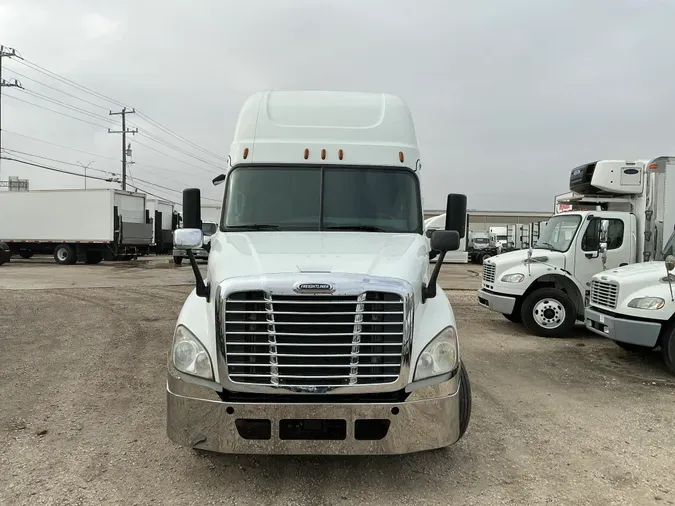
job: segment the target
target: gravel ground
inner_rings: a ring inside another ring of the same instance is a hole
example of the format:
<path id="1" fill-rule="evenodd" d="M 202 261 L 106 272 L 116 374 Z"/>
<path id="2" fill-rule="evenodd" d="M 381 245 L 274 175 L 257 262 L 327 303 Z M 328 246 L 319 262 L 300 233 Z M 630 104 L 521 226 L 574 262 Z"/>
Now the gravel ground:
<path id="1" fill-rule="evenodd" d="M 15 262 L 0 268 L 0 278 L 14 280 L 0 294 L 0 504 L 122 504 L 351 505 L 384 504 L 466 505 L 527 504 L 675 504 L 675 379 L 665 372 L 656 354 L 632 355 L 580 329 L 576 338 L 549 340 L 531 337 L 518 326 L 477 306 L 472 288 L 478 277 L 465 266 L 444 267 L 445 279 L 459 323 L 462 351 L 474 392 L 473 418 L 464 440 L 449 449 L 404 456 L 370 458 L 230 456 L 199 453 L 172 444 L 165 435 L 165 363 L 175 318 L 190 288 L 190 268 L 166 265 L 60 266 Z"/>

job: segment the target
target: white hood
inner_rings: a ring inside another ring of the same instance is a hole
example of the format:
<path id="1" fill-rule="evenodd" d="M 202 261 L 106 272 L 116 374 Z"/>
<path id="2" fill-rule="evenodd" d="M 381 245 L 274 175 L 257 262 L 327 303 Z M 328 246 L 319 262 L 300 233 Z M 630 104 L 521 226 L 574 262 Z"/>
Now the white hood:
<path id="1" fill-rule="evenodd" d="M 497 255 L 485 261 L 488 263 L 492 263 L 496 265 L 499 273 L 503 272 L 515 266 L 522 265 L 528 259 L 528 249 L 523 249 Z M 540 249 L 534 248 L 532 254 L 533 262 L 543 262 L 549 265 L 560 268 L 565 268 L 565 259 L 564 254 L 556 251 L 551 251 L 547 249 Z"/>
<path id="2" fill-rule="evenodd" d="M 231 277 L 254 276 L 276 273 L 324 272 L 349 273 L 398 278 L 416 285 L 424 278 L 428 265 L 428 248 L 426 239 L 423 235 L 362 232 L 294 232 L 256 231 L 254 232 L 218 233 L 212 236 L 209 263 L 209 275 L 212 281 L 219 282 Z"/>

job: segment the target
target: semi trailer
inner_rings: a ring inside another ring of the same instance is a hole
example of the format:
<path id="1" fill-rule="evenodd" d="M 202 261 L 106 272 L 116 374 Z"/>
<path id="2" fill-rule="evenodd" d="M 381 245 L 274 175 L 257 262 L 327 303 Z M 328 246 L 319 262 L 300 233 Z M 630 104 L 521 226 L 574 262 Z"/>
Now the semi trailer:
<path id="1" fill-rule="evenodd" d="M 152 237 L 150 247 L 155 254 L 165 254 L 172 252 L 173 242 L 173 231 L 177 228 L 179 220 L 179 215 L 174 209 L 174 203 L 156 198 L 152 199 L 148 198 L 146 201 L 146 208 L 148 212 L 148 218 L 153 225 L 152 230 Z"/>
<path id="2" fill-rule="evenodd" d="M 469 377 L 460 352 L 458 330 L 451 304 L 437 282 L 446 252 L 456 251 L 465 232 L 466 196 L 449 194 L 446 225 L 425 238 L 420 185 L 421 162 L 412 116 L 403 100 L 393 95 L 350 92 L 275 91 L 255 93 L 243 104 L 229 153 L 230 169 L 213 181 L 225 185 L 223 211 L 212 244 L 204 278 L 192 252 L 202 246 L 203 238 L 199 189 L 183 191 L 183 227 L 174 232 L 174 247 L 185 250 L 195 275 L 195 288 L 187 298 L 175 325 L 167 373 L 167 434 L 172 441 L 188 447 L 226 453 L 305 454 L 398 454 L 451 446 L 467 431 L 472 404 Z M 431 249 L 441 252 L 431 274 L 428 265 Z"/>
<path id="3" fill-rule="evenodd" d="M 567 336 L 576 322 L 585 320 L 585 308 L 589 302 L 593 276 L 603 271 L 659 258 L 675 222 L 675 211 L 672 207 L 675 200 L 675 177 L 665 178 L 667 168 L 672 166 L 674 158 L 664 156 L 649 160 L 604 160 L 585 164 L 573 169 L 570 175 L 570 194 L 558 198 L 557 209 L 563 210 L 549 219 L 534 247 L 492 257 L 483 264 L 482 286 L 477 295 L 480 304 L 503 315 L 512 322 L 522 322 L 531 333 L 543 337 Z M 601 242 L 602 227 L 606 227 L 607 239 Z"/>
<path id="4" fill-rule="evenodd" d="M 93 264 L 106 260 L 122 260 L 134 258 L 148 253 L 152 237 L 152 226 L 146 218 L 146 203 L 144 194 L 112 189 L 71 189 L 67 190 L 32 190 L 28 192 L 0 192 L 0 251 L 0 262 L 7 262 L 13 254 L 27 259 L 36 254 L 52 254 L 57 264 L 68 265 L 78 262 Z"/>

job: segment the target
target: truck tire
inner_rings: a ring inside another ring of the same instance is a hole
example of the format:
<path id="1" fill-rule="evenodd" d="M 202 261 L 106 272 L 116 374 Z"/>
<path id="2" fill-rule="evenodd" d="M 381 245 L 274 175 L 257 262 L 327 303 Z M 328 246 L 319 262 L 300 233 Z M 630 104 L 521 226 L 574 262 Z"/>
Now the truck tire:
<path id="1" fill-rule="evenodd" d="M 55 248 L 53 256 L 57 264 L 64 265 L 71 265 L 76 264 L 77 258 L 74 251 L 72 247 L 66 244 L 60 244 Z"/>
<path id="2" fill-rule="evenodd" d="M 21 250 L 20 252 L 19 250 L 19 256 L 24 259 L 29 259 L 34 255 L 33 252 L 25 250 Z"/>
<path id="3" fill-rule="evenodd" d="M 553 288 L 540 288 L 528 295 L 523 302 L 521 310 L 521 316 L 524 324 L 528 331 L 535 335 L 543 337 L 563 337 L 569 334 L 576 321 L 576 309 L 572 300 L 563 291 Z"/>
<path id="4" fill-rule="evenodd" d="M 179 256 L 174 256 L 173 259 L 174 264 L 179 265 L 181 265 L 183 260 L 183 257 Z"/>
<path id="5" fill-rule="evenodd" d="M 471 415 L 472 405 L 472 395 L 469 377 L 463 362 L 460 364 L 459 379 L 460 383 L 459 394 L 459 426 L 460 430 L 458 440 L 463 437 L 468 427 Z"/>
<path id="6" fill-rule="evenodd" d="M 86 254 L 86 258 L 85 263 L 91 265 L 100 263 L 103 259 L 103 255 L 102 252 L 98 251 L 88 251 Z"/>
<path id="7" fill-rule="evenodd" d="M 672 322 L 668 327 L 664 328 L 660 343 L 662 356 L 663 361 L 670 373 L 675 375 L 675 322 Z"/>
<path id="8" fill-rule="evenodd" d="M 486 253 L 482 255 L 480 260 L 480 264 L 482 264 L 488 259 L 492 257 L 493 256 L 488 253 Z"/>

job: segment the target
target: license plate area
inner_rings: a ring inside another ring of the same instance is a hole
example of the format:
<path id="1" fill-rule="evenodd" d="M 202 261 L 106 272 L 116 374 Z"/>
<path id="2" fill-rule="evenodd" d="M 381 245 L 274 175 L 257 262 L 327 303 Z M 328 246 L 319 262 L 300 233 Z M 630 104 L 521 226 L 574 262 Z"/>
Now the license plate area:
<path id="1" fill-rule="evenodd" d="M 279 421 L 279 438 L 282 440 L 345 440 L 347 437 L 347 421 L 342 419 L 285 419 Z"/>

